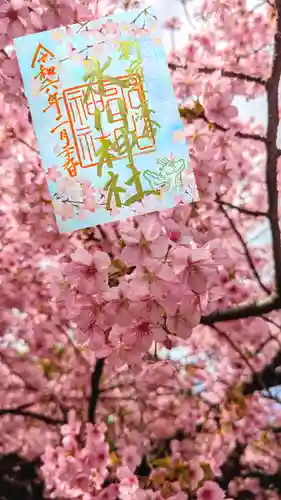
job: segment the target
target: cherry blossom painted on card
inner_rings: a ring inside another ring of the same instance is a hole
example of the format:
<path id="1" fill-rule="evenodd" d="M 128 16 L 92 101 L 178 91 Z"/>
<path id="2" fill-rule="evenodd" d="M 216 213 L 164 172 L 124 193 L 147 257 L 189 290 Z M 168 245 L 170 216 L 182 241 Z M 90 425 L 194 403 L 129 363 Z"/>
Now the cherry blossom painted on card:
<path id="1" fill-rule="evenodd" d="M 68 232 L 112 221 L 121 220 L 136 215 L 173 207 L 179 203 L 190 203 L 198 199 L 196 184 L 190 163 L 182 124 L 173 92 L 166 60 L 155 23 L 155 18 L 148 9 L 131 11 L 106 18 L 26 36 L 15 40 L 16 50 L 38 140 L 43 165 L 46 175 L 60 232 Z"/>

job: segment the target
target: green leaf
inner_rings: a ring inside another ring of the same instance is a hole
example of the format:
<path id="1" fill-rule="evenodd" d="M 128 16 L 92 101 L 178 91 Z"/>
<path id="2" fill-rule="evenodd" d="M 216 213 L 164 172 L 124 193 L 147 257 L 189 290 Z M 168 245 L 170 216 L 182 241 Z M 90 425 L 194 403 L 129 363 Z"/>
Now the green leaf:
<path id="1" fill-rule="evenodd" d="M 132 140 L 131 147 L 133 148 L 137 143 L 137 137 L 135 132 L 133 132 L 132 135 Z"/>
<path id="2" fill-rule="evenodd" d="M 124 103 L 122 99 L 118 99 L 118 105 L 119 111 L 122 116 L 123 118 L 123 116 L 127 116 L 127 111 Z"/>
<path id="3" fill-rule="evenodd" d="M 104 155 L 101 155 L 99 159 L 98 165 L 97 168 L 97 174 L 100 178 L 102 175 L 102 169 L 104 162 L 105 158 Z"/>
<path id="4" fill-rule="evenodd" d="M 94 116 L 95 128 L 99 131 L 101 131 L 101 114 L 99 109 L 97 107 L 95 110 Z"/>
<path id="5" fill-rule="evenodd" d="M 106 62 L 103 66 L 101 70 L 103 74 L 105 70 L 108 69 L 111 64 L 112 60 L 112 57 L 108 57 Z"/>
<path id="6" fill-rule="evenodd" d="M 151 120 L 151 123 L 156 126 L 156 127 L 161 128 L 160 124 L 157 122 L 153 120 Z"/>
<path id="7" fill-rule="evenodd" d="M 121 52 L 120 59 L 124 59 L 127 60 L 131 54 L 131 52 L 135 44 L 135 43 L 130 40 L 125 40 L 127 41 L 121 41 L 119 51 Z"/>
<path id="8" fill-rule="evenodd" d="M 113 123 L 113 115 L 111 110 L 108 104 L 106 107 L 106 109 L 107 119 L 109 123 Z"/>
<path id="9" fill-rule="evenodd" d="M 94 72 L 96 73 L 97 77 L 98 77 L 102 76 L 102 72 L 99 60 L 94 57 L 91 57 L 91 61 L 93 62 Z"/>
<path id="10" fill-rule="evenodd" d="M 98 87 L 100 95 L 104 96 L 105 94 L 105 92 L 103 80 L 101 77 L 98 81 Z"/>
<path id="11" fill-rule="evenodd" d="M 130 82 L 122 80 L 118 78 L 112 76 L 106 75 L 104 75 L 104 79 L 105 79 L 117 85 L 122 88 L 129 88 L 130 86 Z"/>
<path id="12" fill-rule="evenodd" d="M 88 86 L 83 99 L 83 104 L 85 104 L 88 100 L 90 96 L 92 88 L 92 84 L 91 82 Z"/>

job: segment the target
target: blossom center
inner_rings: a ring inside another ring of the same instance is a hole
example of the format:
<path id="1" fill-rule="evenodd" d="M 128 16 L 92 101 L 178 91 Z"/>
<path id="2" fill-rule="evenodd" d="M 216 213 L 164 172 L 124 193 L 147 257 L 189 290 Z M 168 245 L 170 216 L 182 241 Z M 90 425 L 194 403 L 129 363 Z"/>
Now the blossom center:
<path id="1" fill-rule="evenodd" d="M 18 18 L 18 12 L 14 9 L 12 8 L 7 12 L 7 16 L 11 22 L 15 22 Z"/>

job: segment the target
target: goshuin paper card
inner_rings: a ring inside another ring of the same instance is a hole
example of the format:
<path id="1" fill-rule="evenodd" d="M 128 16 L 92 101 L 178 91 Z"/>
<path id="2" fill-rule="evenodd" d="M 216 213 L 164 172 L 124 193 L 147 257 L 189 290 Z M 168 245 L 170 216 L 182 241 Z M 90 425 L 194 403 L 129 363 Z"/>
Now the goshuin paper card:
<path id="1" fill-rule="evenodd" d="M 191 168 L 182 124 L 173 91 L 166 59 L 155 24 L 155 17 L 147 10 L 135 10 L 105 18 L 27 36 L 14 40 L 39 146 L 43 167 L 45 171 L 60 232 L 68 232 L 140 214 L 170 208 L 180 203 L 189 203 L 198 199 L 195 179 Z"/>

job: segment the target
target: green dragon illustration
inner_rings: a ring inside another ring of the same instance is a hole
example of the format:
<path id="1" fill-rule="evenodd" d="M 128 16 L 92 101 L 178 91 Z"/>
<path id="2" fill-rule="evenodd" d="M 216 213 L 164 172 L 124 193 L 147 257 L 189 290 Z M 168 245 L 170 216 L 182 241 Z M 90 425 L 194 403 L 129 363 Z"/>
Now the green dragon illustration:
<path id="1" fill-rule="evenodd" d="M 174 188 L 180 188 L 183 186 L 182 177 L 182 173 L 185 169 L 185 163 L 184 159 L 177 160 L 165 157 L 161 159 L 158 159 L 156 163 L 160 165 L 159 172 L 157 173 L 150 170 L 145 170 L 143 174 L 145 178 L 149 183 L 152 189 L 160 189 L 164 191 L 169 191 Z"/>

